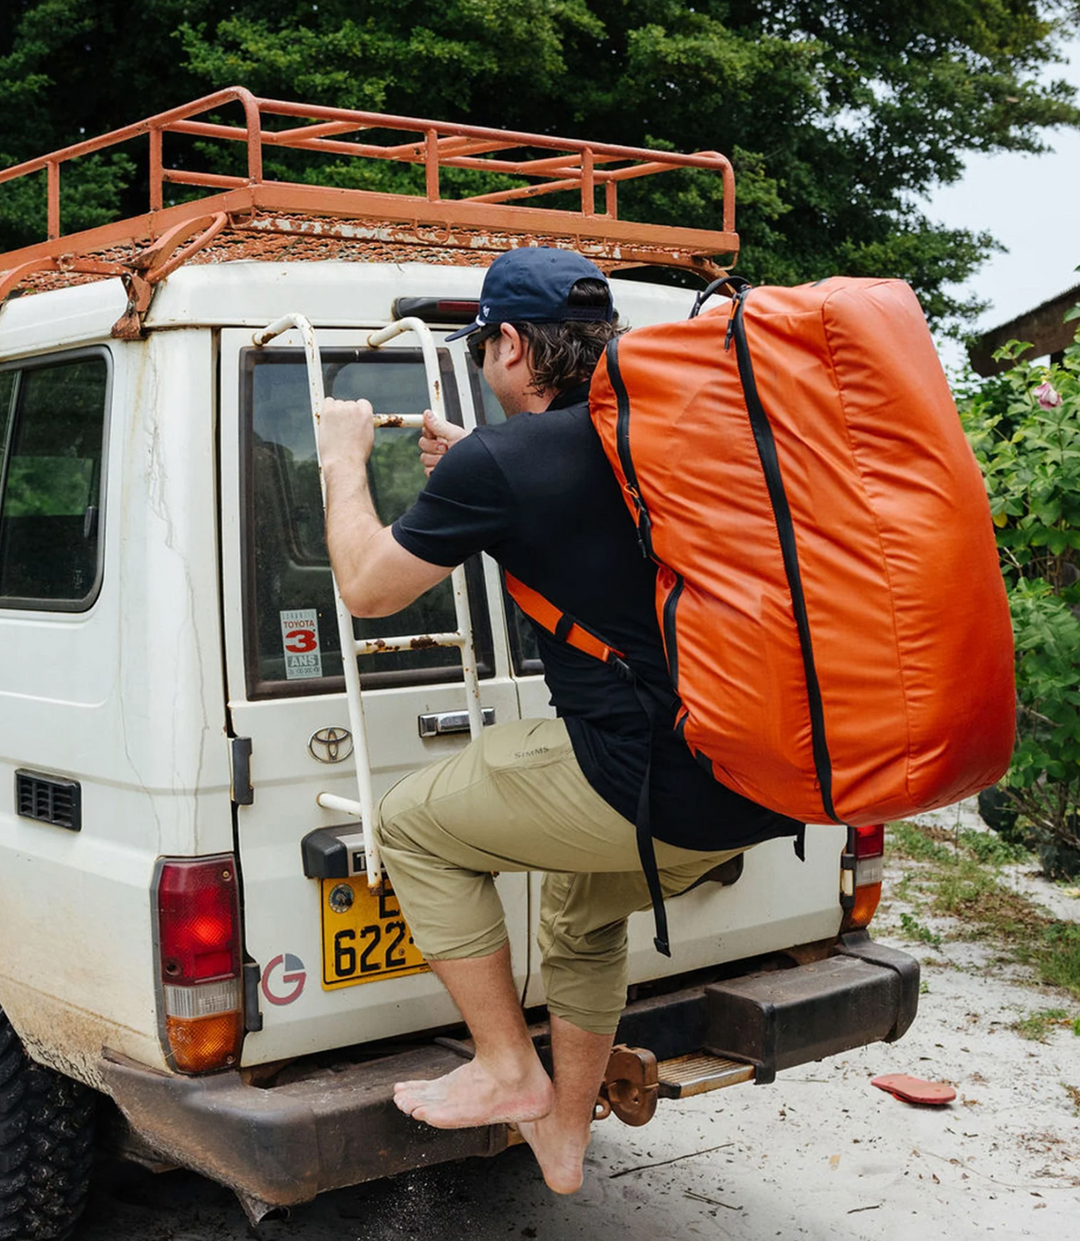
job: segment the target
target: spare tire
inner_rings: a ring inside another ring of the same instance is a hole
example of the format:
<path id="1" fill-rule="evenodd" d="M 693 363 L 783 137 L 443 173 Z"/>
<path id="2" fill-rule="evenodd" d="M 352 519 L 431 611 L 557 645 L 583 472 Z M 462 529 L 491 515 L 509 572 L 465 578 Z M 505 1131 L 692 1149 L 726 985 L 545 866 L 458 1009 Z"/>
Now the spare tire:
<path id="1" fill-rule="evenodd" d="M 97 1097 L 95 1092 L 82 1084 L 31 1061 L 5 1013 L 0 1008 L 0 1241 L 58 1241 L 69 1236 L 84 1208 L 89 1187 Z"/>

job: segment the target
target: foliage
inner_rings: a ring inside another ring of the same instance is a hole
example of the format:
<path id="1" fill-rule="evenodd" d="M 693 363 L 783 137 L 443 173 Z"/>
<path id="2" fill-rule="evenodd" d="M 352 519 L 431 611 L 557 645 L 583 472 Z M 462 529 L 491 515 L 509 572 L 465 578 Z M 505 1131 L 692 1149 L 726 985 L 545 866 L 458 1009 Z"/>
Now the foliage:
<path id="1" fill-rule="evenodd" d="M 1005 785 L 1009 796 L 1030 822 L 1046 871 L 1053 876 L 1080 872 L 1080 345 L 1070 346 L 1062 364 L 1047 368 L 1022 363 L 960 394 L 960 414 L 984 473 L 1008 592 L 1015 638 L 1018 709 L 1018 740 Z M 1001 355 L 1015 360 L 1028 347 L 1014 342 Z"/>
<path id="2" fill-rule="evenodd" d="M 1077 0 L 940 0 L 899 5 L 881 0 L 703 0 L 690 6 L 680 0 L 401 0 L 393 6 L 365 0 L 145 0 L 11 0 L 0 8 L 0 102 L 5 118 L 0 163 L 17 162 L 236 83 L 269 96 L 643 145 L 726 151 L 736 165 L 745 276 L 784 284 L 834 274 L 900 276 L 912 282 L 938 325 L 969 321 L 979 307 L 958 300 L 948 287 L 965 279 L 996 243 L 985 234 L 949 229 L 928 219 L 917 203 L 932 187 L 958 179 L 966 151 L 1042 150 L 1045 128 L 1080 122 L 1072 88 L 1063 82 L 1040 85 L 1039 72 L 1055 61 L 1058 40 L 1079 27 Z M 721 215 L 719 186 L 691 171 L 624 184 L 620 210 L 626 215 L 711 227 Z M 105 159 L 83 184 L 72 170 L 69 226 L 82 226 L 96 210 L 143 210 L 142 173 Z M 25 191 L 0 191 L 0 248 L 40 237 L 40 207 L 30 210 Z M 410 169 L 387 167 L 361 173 L 339 167 L 328 174 L 375 186 L 409 180 Z M 199 143 L 176 139 L 169 162 L 200 165 Z"/>

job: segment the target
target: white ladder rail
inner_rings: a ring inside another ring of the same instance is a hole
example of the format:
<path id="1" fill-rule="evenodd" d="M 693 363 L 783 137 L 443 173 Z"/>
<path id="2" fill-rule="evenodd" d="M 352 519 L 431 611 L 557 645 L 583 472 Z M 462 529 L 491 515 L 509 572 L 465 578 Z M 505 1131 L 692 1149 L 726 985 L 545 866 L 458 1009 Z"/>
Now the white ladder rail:
<path id="1" fill-rule="evenodd" d="M 460 650 L 471 738 L 478 738 L 483 725 L 478 678 L 464 568 L 458 565 L 451 574 L 457 631 L 373 639 L 355 639 L 352 616 L 343 600 L 332 570 L 340 644 L 343 658 L 349 719 L 354 742 L 358 797 L 355 801 L 326 791 L 316 795 L 319 806 L 358 818 L 363 828 L 367 881 L 373 893 L 382 889 L 382 866 L 376 839 L 365 828 L 373 822 L 374 810 L 370 757 L 357 657 L 361 655 L 443 646 L 454 646 Z M 253 335 L 254 346 L 261 347 L 291 328 L 300 332 L 306 355 L 308 384 L 321 493 L 325 513 L 326 489 L 319 449 L 319 425 L 324 396 L 321 355 L 312 325 L 302 314 L 286 314 Z M 438 417 L 444 417 L 443 384 L 436 347 L 428 325 L 416 318 L 405 318 L 369 335 L 367 345 L 375 349 L 404 332 L 417 332 L 422 348 L 431 410 Z M 375 426 L 423 428 L 423 414 L 374 415 Z"/>

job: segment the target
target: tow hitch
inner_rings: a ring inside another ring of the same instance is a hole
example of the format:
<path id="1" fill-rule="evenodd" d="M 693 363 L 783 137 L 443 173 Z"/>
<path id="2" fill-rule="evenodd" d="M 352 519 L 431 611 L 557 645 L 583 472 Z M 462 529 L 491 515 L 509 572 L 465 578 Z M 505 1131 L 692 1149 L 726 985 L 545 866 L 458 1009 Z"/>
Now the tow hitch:
<path id="1" fill-rule="evenodd" d="M 613 1049 L 595 1107 L 594 1119 L 603 1119 L 613 1113 L 628 1126 L 643 1126 L 653 1118 L 659 1098 L 683 1098 L 751 1080 L 755 1077 L 754 1065 L 703 1052 L 691 1053 L 660 1062 L 649 1049 L 617 1045 Z"/>
<path id="2" fill-rule="evenodd" d="M 594 1111 L 594 1119 L 604 1119 L 612 1112 L 628 1126 L 642 1126 L 652 1119 L 656 1110 L 658 1094 L 658 1067 L 655 1055 L 647 1049 L 618 1045 L 613 1048 Z"/>

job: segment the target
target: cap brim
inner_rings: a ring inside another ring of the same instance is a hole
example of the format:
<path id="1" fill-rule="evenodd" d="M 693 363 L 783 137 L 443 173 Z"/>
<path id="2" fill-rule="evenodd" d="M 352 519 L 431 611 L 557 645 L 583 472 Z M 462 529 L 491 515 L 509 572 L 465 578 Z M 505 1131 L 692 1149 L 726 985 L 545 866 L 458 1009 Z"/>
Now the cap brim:
<path id="1" fill-rule="evenodd" d="M 447 342 L 459 339 L 470 334 L 484 326 L 479 320 L 475 320 L 467 325 L 454 331 L 445 338 Z"/>

